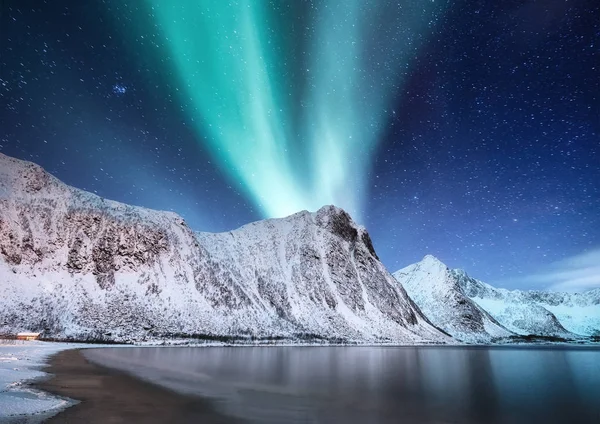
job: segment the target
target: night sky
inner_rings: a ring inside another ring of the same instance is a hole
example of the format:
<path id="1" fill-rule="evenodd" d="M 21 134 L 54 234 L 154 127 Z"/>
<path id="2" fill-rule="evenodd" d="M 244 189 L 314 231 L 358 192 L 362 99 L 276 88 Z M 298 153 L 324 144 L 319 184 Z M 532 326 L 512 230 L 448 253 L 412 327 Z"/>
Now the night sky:
<path id="1" fill-rule="evenodd" d="M 581 289 L 600 286 L 600 3 L 596 0 L 445 1 L 327 0 L 303 1 L 137 0 L 0 0 L 0 152 L 38 163 L 66 183 L 117 201 L 179 213 L 198 231 L 226 231 L 258 219 L 281 216 L 331 203 L 346 209 L 369 230 L 381 260 L 392 272 L 432 253 L 451 267 L 460 267 L 486 282 L 511 288 Z"/>

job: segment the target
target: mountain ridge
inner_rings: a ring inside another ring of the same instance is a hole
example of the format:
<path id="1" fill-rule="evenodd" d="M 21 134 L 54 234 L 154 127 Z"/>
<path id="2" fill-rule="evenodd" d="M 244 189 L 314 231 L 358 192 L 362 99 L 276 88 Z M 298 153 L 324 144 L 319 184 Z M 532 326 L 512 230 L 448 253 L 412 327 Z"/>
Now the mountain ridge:
<path id="1" fill-rule="evenodd" d="M 554 337 L 570 339 L 585 336 L 595 336 L 600 334 L 600 289 L 593 289 L 580 293 L 510 290 L 497 288 L 469 276 L 464 270 L 450 269 L 433 256 L 427 255 L 423 260 L 393 273 L 394 277 L 404 286 L 411 297 L 435 325 L 445 330 L 456 338 L 466 341 L 491 341 L 499 337 L 522 336 L 532 336 Z M 444 272 L 433 275 L 419 275 L 418 269 L 436 262 L 439 268 L 443 268 Z M 482 332 L 479 321 L 482 325 L 487 316 L 493 324 L 499 326 L 508 334 L 503 334 L 487 322 L 485 327 L 494 329 L 495 334 Z M 464 333 L 460 326 L 471 319 L 471 332 Z M 477 310 L 484 315 L 479 316 Z"/>
<path id="2" fill-rule="evenodd" d="M 354 223 L 346 212 L 333 206 L 326 206 L 313 213 L 304 211 L 285 218 L 255 222 L 225 233 L 202 233 L 192 231 L 181 217 L 171 212 L 161 212 L 111 201 L 64 184 L 37 165 L 0 155 L 0 274 L 4 277 L 0 284 L 0 331 L 43 330 L 49 337 L 133 341 L 193 334 L 289 338 L 305 335 L 321 339 L 347 340 L 361 342 L 438 343 L 452 340 L 432 325 L 379 261 L 367 231 Z"/>
<path id="3" fill-rule="evenodd" d="M 465 295 L 448 267 L 432 255 L 427 255 L 419 262 L 392 273 L 395 279 L 407 290 L 408 294 L 435 325 L 459 340 L 471 343 L 488 343 L 496 339 L 505 338 L 514 334 L 499 323 L 483 309 Z"/>
<path id="4" fill-rule="evenodd" d="M 520 334 L 524 334 L 538 328 L 538 334 L 560 335 L 561 333 L 588 336 L 594 336 L 600 334 L 600 288 L 592 289 L 581 292 L 566 292 L 534 290 L 510 290 L 502 288 L 496 288 L 479 280 L 469 277 L 463 270 L 455 270 L 465 293 L 474 301 L 489 312 L 508 327 Z M 538 320 L 538 324 L 522 322 L 527 318 Z M 532 309 L 536 314 L 527 313 Z"/>
<path id="5" fill-rule="evenodd" d="M 471 277 L 463 270 L 451 270 L 432 255 L 391 275 L 379 260 L 368 232 L 341 209 L 329 204 L 315 212 L 301 211 L 288 217 L 253 222 L 224 233 L 194 232 L 178 214 L 123 204 L 68 186 L 35 164 L 0 155 L 0 277 L 0 333 L 33 330 L 52 338 L 113 341 L 141 341 L 179 337 L 306 340 L 304 339 L 403 344 L 455 342 L 450 336 L 465 343 L 490 343 L 530 334 L 563 338 L 600 335 L 600 288 L 582 294 L 498 289 Z"/>

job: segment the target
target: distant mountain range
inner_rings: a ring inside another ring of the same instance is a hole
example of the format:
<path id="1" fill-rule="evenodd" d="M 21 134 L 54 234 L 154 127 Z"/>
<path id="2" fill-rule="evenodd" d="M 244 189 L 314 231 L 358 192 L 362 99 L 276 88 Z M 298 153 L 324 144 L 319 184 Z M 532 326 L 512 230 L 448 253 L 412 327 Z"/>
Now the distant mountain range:
<path id="1" fill-rule="evenodd" d="M 394 276 L 433 324 L 460 340 L 468 342 L 490 342 L 503 337 L 533 335 L 570 339 L 600 335 L 600 289 L 595 289 L 582 293 L 564 293 L 558 292 L 507 290 L 495 288 L 469 276 L 462 270 L 452 270 L 432 256 L 426 256 L 422 261 L 395 272 Z"/>
<path id="2" fill-rule="evenodd" d="M 354 223 L 345 211 L 329 205 L 314 213 L 304 211 L 282 219 L 262 220 L 226 233 L 195 233 L 178 215 L 122 204 L 67 186 L 34 164 L 0 155 L 0 334 L 40 330 L 46 338 L 120 342 L 185 338 L 212 340 L 241 340 L 338 341 L 368 343 L 485 343 L 507 340 L 519 333 L 572 338 L 600 333 L 600 289 L 579 295 L 498 290 L 471 278 L 461 271 L 451 270 L 431 256 L 391 275 L 379 260 L 366 230 Z"/>
<path id="3" fill-rule="evenodd" d="M 476 303 L 487 311 L 507 328 L 519 334 L 565 335 L 565 331 L 571 334 L 587 336 L 600 336 L 600 288 L 594 289 L 579 293 L 510 290 L 495 288 L 476 279 L 469 277 L 463 270 L 453 270 L 464 293 Z"/>

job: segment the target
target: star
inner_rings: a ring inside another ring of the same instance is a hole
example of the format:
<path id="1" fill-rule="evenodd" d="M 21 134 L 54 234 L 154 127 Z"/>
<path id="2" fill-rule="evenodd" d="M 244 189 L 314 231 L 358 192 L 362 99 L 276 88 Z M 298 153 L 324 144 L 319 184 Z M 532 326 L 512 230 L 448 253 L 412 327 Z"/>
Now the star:
<path id="1" fill-rule="evenodd" d="M 127 90 L 127 86 L 123 85 L 124 84 L 117 83 L 112 86 L 112 91 L 115 95 L 120 96 L 126 94 Z"/>

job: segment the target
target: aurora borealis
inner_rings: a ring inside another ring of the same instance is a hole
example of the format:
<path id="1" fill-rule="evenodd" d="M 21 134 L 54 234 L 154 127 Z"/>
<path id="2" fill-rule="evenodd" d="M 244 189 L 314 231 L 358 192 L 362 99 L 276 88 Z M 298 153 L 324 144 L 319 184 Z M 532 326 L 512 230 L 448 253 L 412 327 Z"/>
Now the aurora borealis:
<path id="1" fill-rule="evenodd" d="M 595 0 L 482 2 L 478 1 L 303 0 L 295 1 L 144 0 L 125 2 L 118 0 L 4 0 L 0 5 L 0 152 L 39 163 L 65 182 L 115 200 L 179 213 L 198 231 L 226 231 L 258 219 L 281 216 L 331 203 L 342 207 L 369 230 L 380 258 L 393 271 L 432 253 L 452 267 L 466 267 L 475 277 L 507 287 L 548 287 L 556 283 L 551 274 L 600 251 L 600 107 L 599 92 L 600 6 Z"/>
<path id="2" fill-rule="evenodd" d="M 246 0 L 224 2 L 219 0 L 166 2 L 161 0 L 149 0 L 150 10 L 173 58 L 181 90 L 181 101 L 203 140 L 224 171 L 240 185 L 267 217 L 283 217 L 303 209 L 316 210 L 324 204 L 336 204 L 346 209 L 360 220 L 365 196 L 364 189 L 373 154 L 394 98 L 403 83 L 403 67 L 408 68 L 419 43 L 410 38 L 402 39 L 384 27 L 402 27 L 408 32 L 420 35 L 424 31 L 431 31 L 434 2 L 418 2 L 417 11 L 410 3 L 390 16 L 382 16 L 381 2 L 366 3 L 360 0 L 327 0 L 304 11 L 314 28 L 313 35 L 287 28 L 280 21 L 281 15 L 273 12 L 271 3 Z M 277 11 L 291 18 L 303 10 L 287 1 Z M 377 58 L 371 51 L 385 46 L 392 54 Z"/>

